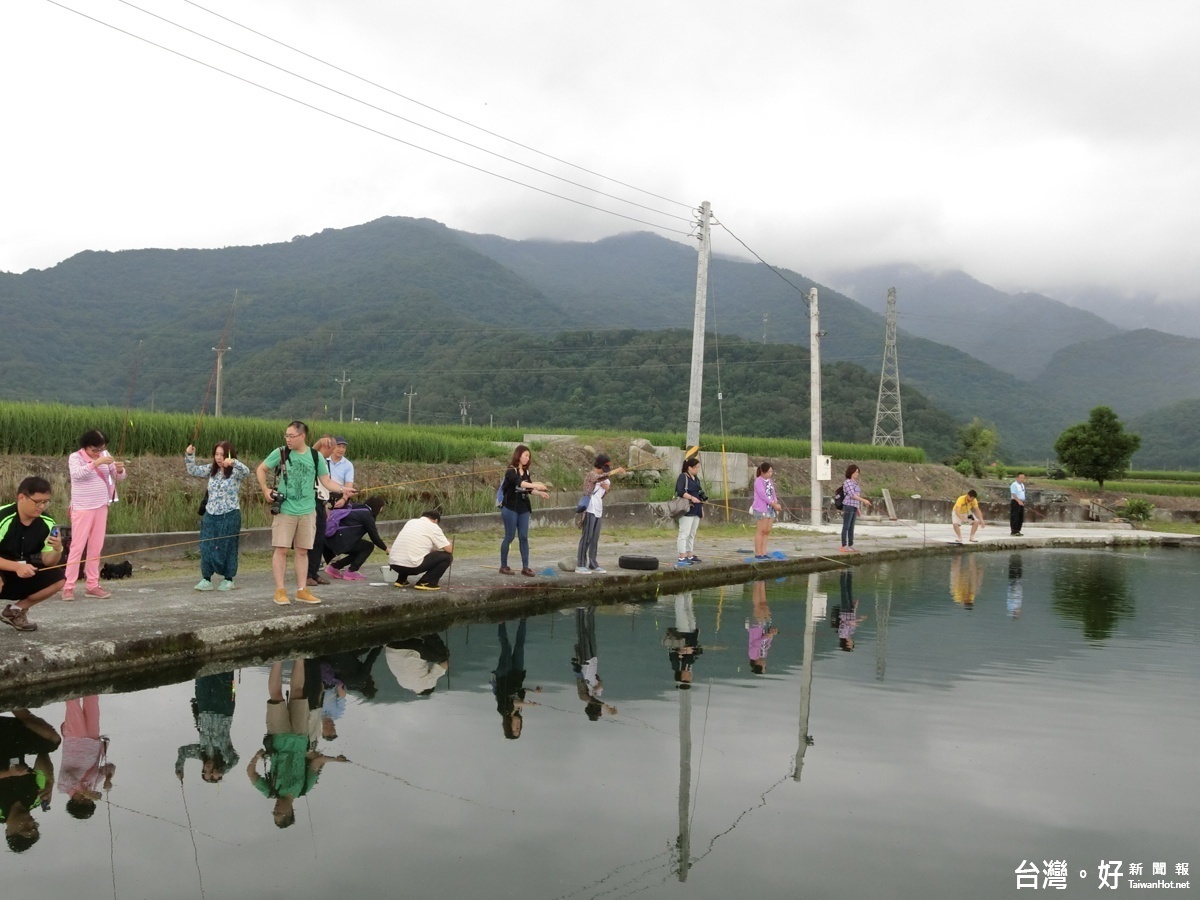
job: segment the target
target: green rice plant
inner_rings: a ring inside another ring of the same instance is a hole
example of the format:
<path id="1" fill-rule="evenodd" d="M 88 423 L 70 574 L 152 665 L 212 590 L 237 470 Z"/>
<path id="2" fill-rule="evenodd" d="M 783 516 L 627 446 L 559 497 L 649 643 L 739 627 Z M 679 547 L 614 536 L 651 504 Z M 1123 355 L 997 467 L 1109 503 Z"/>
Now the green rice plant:
<path id="1" fill-rule="evenodd" d="M 1123 481 L 1105 481 L 1104 492 L 1136 494 L 1156 496 L 1200 497 L 1200 484 L 1168 484 L 1121 480 Z M 1065 487 L 1084 491 L 1097 489 L 1097 483 L 1093 481 L 1067 479 L 1057 483 Z"/>
<path id="2" fill-rule="evenodd" d="M 701 450 L 713 452 L 721 451 L 722 445 L 726 451 L 745 453 L 752 458 L 767 459 L 789 458 L 804 459 L 810 456 L 811 442 L 806 440 L 782 438 L 769 438 L 728 435 L 722 437 L 714 435 L 701 435 Z M 878 446 L 833 442 L 825 442 L 823 446 L 824 453 L 840 460 L 868 460 L 925 463 L 926 457 L 923 449 L 912 447 Z M 684 436 L 677 433 L 664 432 L 641 435 L 655 445 L 684 447 Z"/>
<path id="3" fill-rule="evenodd" d="M 35 404 L 0 402 L 0 454 L 64 455 L 78 448 L 78 438 L 88 430 L 99 429 L 108 436 L 110 452 L 123 458 L 145 455 L 175 456 L 190 443 L 195 443 L 202 458 L 216 441 L 229 440 L 243 459 L 262 459 L 282 444 L 287 421 L 231 417 L 213 418 L 174 413 L 154 413 L 138 410 L 123 411 L 112 407 L 74 407 L 58 404 Z M 390 424 L 309 422 L 310 442 L 325 432 L 347 436 L 356 458 L 437 464 L 461 463 L 479 457 L 503 458 L 510 452 L 493 441 L 514 438 L 512 430 L 467 428 L 458 426 L 416 427 Z"/>

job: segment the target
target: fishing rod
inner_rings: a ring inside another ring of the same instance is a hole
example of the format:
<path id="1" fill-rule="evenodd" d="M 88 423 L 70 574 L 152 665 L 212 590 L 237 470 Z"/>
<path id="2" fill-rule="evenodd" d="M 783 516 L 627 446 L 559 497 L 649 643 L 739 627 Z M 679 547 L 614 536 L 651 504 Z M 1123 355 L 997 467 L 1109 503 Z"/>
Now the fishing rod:
<path id="1" fill-rule="evenodd" d="M 129 423 L 129 418 L 133 395 L 138 375 L 143 341 L 139 338 L 135 352 L 134 361 L 128 393 L 126 406 L 124 412 L 117 456 L 123 459 L 126 430 Z"/>

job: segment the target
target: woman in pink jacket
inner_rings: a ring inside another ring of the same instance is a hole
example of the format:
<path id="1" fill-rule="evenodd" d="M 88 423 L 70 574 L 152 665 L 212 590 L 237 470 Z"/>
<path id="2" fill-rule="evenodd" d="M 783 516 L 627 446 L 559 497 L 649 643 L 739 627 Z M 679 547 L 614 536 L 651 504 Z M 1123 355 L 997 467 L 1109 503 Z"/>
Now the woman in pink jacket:
<path id="1" fill-rule="evenodd" d="M 80 437 L 78 450 L 69 456 L 71 493 L 69 511 L 71 526 L 71 538 L 62 595 L 64 600 L 74 600 L 75 583 L 78 577 L 80 560 L 86 558 L 85 567 L 86 583 L 85 596 L 106 600 L 112 595 L 99 585 L 100 559 L 106 531 L 109 504 L 116 500 L 116 482 L 127 477 L 124 464 L 113 459 L 107 452 L 107 438 L 100 430 L 91 430 Z"/>

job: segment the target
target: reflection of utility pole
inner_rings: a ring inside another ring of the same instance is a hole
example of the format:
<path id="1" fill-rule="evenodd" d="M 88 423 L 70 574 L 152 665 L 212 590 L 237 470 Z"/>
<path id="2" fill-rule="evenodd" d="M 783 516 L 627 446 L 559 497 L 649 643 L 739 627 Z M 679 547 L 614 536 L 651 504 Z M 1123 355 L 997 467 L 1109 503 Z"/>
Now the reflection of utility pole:
<path id="1" fill-rule="evenodd" d="M 817 573 L 809 573 L 808 581 L 803 642 L 803 654 L 801 680 L 800 703 L 799 738 L 793 779 L 799 783 L 806 749 L 814 742 L 808 731 L 810 711 L 815 639 L 815 605 L 817 597 L 816 589 L 818 577 Z"/>
<path id="2" fill-rule="evenodd" d="M 691 767 L 690 763 L 691 747 L 690 723 L 691 717 L 691 690 L 678 690 L 677 694 L 680 700 L 679 721 L 680 750 L 678 806 L 679 822 L 679 833 L 677 839 L 677 848 L 679 856 L 677 875 L 679 882 L 685 882 L 690 865 L 690 831 L 689 818 Z"/>
<path id="3" fill-rule="evenodd" d="M 346 372 L 344 369 L 343 371 L 341 379 L 334 379 L 341 387 L 339 411 L 339 423 L 343 422 L 344 404 L 344 396 L 345 386 L 352 381 L 346 377 Z"/>
<path id="4" fill-rule="evenodd" d="M 470 404 L 466 398 L 462 398 L 459 402 L 461 419 L 464 426 L 467 424 L 467 413 L 470 407 Z"/>
<path id="5" fill-rule="evenodd" d="M 413 391 L 413 387 L 411 384 L 409 391 L 404 394 L 408 400 L 408 425 L 412 425 L 412 404 L 413 398 L 418 395 Z"/>
<path id="6" fill-rule="evenodd" d="M 887 641 L 887 636 L 892 596 L 892 579 L 888 576 L 887 581 L 888 585 L 886 597 L 882 604 L 877 589 L 875 597 L 876 659 L 876 677 L 877 681 L 883 681 L 886 669 Z M 888 574 L 886 569 L 881 573 L 885 578 Z"/>
<path id="7" fill-rule="evenodd" d="M 232 348 L 225 345 L 224 340 L 222 340 L 220 346 L 211 348 L 217 353 L 217 357 L 215 381 L 215 394 L 214 417 L 221 417 L 222 413 L 222 403 L 223 393 L 222 389 L 223 357 L 224 353 Z"/>

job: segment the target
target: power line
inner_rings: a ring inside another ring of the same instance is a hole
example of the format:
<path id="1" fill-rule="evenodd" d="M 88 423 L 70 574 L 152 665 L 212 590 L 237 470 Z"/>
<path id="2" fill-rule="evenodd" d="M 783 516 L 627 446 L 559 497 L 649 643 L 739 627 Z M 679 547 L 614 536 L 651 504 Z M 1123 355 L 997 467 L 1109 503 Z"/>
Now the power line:
<path id="1" fill-rule="evenodd" d="M 189 55 L 70 7 L 56 0 L 44 1 L 122 34 L 289 101 L 347 124 L 456 164 L 530 190 L 587 208 L 663 231 L 688 236 L 687 232 L 627 215 L 554 192 L 455 158 L 388 133 L 259 83 L 255 81 Z"/>
<path id="2" fill-rule="evenodd" d="M 600 173 L 545 152 L 451 114 L 331 63 L 211 10 L 191 0 L 182 0 L 190 5 L 246 31 L 357 80 L 476 130 L 536 154 L 630 189 L 688 209 L 692 208 L 693 204 L 678 201 Z"/>
<path id="3" fill-rule="evenodd" d="M 583 184 L 555 174 L 470 142 L 411 119 L 259 57 L 137 5 L 128 0 L 116 0 L 121 3 L 144 14 L 266 66 L 341 97 L 468 147 L 565 183 L 656 214 L 686 222 L 690 220 Z"/>
<path id="4" fill-rule="evenodd" d="M 807 295 L 807 292 L 796 285 L 782 274 L 778 269 L 765 261 L 759 254 L 732 232 L 726 224 L 720 221 L 714 222 L 721 227 L 759 261 L 790 286 L 799 294 L 806 307 L 811 305 Z"/>

